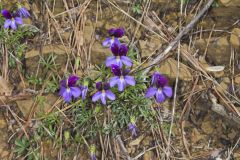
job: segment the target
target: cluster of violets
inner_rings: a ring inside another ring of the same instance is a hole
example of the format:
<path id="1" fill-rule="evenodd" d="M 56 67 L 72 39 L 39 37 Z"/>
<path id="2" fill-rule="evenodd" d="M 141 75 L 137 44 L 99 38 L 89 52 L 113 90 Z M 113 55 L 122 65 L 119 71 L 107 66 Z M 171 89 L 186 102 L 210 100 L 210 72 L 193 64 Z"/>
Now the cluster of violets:
<path id="1" fill-rule="evenodd" d="M 147 98 L 155 97 L 156 101 L 159 103 L 160 103 L 164 102 L 167 97 L 170 98 L 172 97 L 173 91 L 172 93 L 172 89 L 168 84 L 168 79 L 164 76 L 157 72 L 156 72 L 152 74 L 151 85 L 148 89 L 145 96 Z"/>
<path id="2" fill-rule="evenodd" d="M 108 82 L 96 82 L 96 92 L 92 96 L 92 101 L 94 102 L 101 101 L 102 104 L 105 105 L 107 104 L 107 100 L 114 101 L 116 98 L 115 94 L 111 90 L 111 88 L 117 86 L 119 92 L 122 92 L 128 85 L 135 86 L 136 82 L 133 76 L 129 75 L 130 71 L 129 67 L 133 66 L 132 65 L 132 60 L 127 56 L 128 48 L 126 44 L 122 44 L 119 39 L 123 36 L 125 32 L 123 28 L 113 28 L 108 31 L 110 38 L 105 39 L 102 45 L 109 48 L 112 52 L 112 56 L 107 57 L 106 62 L 105 60 L 105 65 L 111 69 L 113 75 Z M 166 98 L 172 98 L 172 88 L 168 84 L 168 79 L 163 75 L 155 71 L 152 76 L 150 86 L 146 92 L 145 97 L 150 98 L 154 97 L 157 103 L 161 103 L 165 101 Z M 80 97 L 84 100 L 86 98 L 88 90 L 88 84 L 82 85 L 78 83 L 79 77 L 74 75 L 70 75 L 67 79 L 63 79 L 60 83 L 60 94 L 63 98 L 65 102 L 70 102 L 74 98 L 76 99 Z M 135 118 L 131 118 L 130 123 L 128 127 L 131 132 L 133 137 L 137 136 L 137 129 L 135 121 Z"/>
<path id="3" fill-rule="evenodd" d="M 109 82 L 97 82 L 96 87 L 97 91 L 92 95 L 92 101 L 94 102 L 101 101 L 102 105 L 107 105 L 107 99 L 114 101 L 116 98 L 115 94 L 111 90 L 111 88 L 117 86 L 119 92 L 122 92 L 128 85 L 135 86 L 136 82 L 133 76 L 129 75 L 130 71 L 129 67 L 133 66 L 132 65 L 132 60 L 127 56 L 128 48 L 126 44 L 122 44 L 119 39 L 123 36 L 125 32 L 123 28 L 113 28 L 108 31 L 110 37 L 105 39 L 102 45 L 109 48 L 113 55 L 106 58 L 105 65 L 111 69 L 113 76 L 109 80 Z M 59 93 L 63 98 L 66 103 L 71 102 L 73 98 L 77 99 L 81 97 L 84 101 L 87 95 L 88 89 L 88 83 L 85 81 L 83 85 L 79 84 L 79 77 L 75 75 L 70 75 L 69 77 L 60 81 L 60 89 Z M 163 75 L 157 72 L 155 72 L 152 76 L 151 82 L 150 86 L 146 92 L 145 97 L 150 98 L 154 97 L 157 103 L 161 103 L 165 101 L 166 98 L 172 98 L 172 88 L 168 84 L 168 79 Z M 5 9 L 1 11 L 2 15 L 5 19 L 4 26 L 5 29 L 11 29 L 15 30 L 23 24 L 23 18 L 29 18 L 30 16 L 28 10 L 19 3 L 17 3 L 17 10 L 12 12 Z M 137 137 L 137 130 L 136 121 L 135 117 L 131 117 L 129 122 L 128 128 L 132 135 L 132 137 Z M 95 150 L 95 146 L 90 146 L 90 154 L 91 160 L 96 160 Z"/>
<path id="4" fill-rule="evenodd" d="M 105 63 L 106 67 L 110 67 L 112 72 L 114 76 L 110 78 L 109 82 L 99 82 L 95 85 L 98 90 L 99 91 L 95 93 L 92 98 L 93 102 L 95 102 L 99 100 L 101 100 L 102 104 L 106 105 L 106 97 L 110 100 L 114 100 L 116 99 L 115 94 L 111 92 L 110 88 L 117 86 L 118 86 L 118 91 L 122 92 L 128 85 L 135 86 L 136 83 L 134 77 L 129 75 L 130 69 L 126 68 L 132 66 L 132 62 L 130 58 L 126 56 L 128 51 L 128 47 L 124 44 L 121 44 L 119 40 L 124 34 L 124 32 L 125 32 L 123 28 L 113 28 L 108 31 L 108 32 L 111 37 L 104 40 L 103 45 L 105 47 L 109 47 L 113 55 L 108 57 L 107 58 Z"/>
<path id="5" fill-rule="evenodd" d="M 132 62 L 130 58 L 126 56 L 127 52 L 128 52 L 128 48 L 125 44 L 121 44 L 119 40 L 119 38 L 123 36 L 124 34 L 124 29 L 122 28 L 118 28 L 116 29 L 110 29 L 109 31 L 109 35 L 113 38 L 108 38 L 103 42 L 103 46 L 105 47 L 109 47 L 112 52 L 113 55 L 107 58 L 105 63 L 107 68 L 109 66 L 114 76 L 109 79 L 109 82 L 97 82 L 96 85 L 97 92 L 92 96 L 92 101 L 95 102 L 100 100 L 103 105 L 107 105 L 107 99 L 108 99 L 112 101 L 116 99 L 116 97 L 114 93 L 110 90 L 113 87 L 118 86 L 118 89 L 121 93 L 128 85 L 135 86 L 136 82 L 134 78 L 134 77 L 129 75 L 130 69 L 126 68 L 132 66 Z M 81 95 L 83 100 L 84 100 L 87 94 L 88 89 L 88 85 L 78 85 L 78 83 L 79 77 L 75 76 L 76 75 L 72 75 L 65 79 L 60 82 L 60 94 L 64 99 L 65 102 L 69 102 L 74 98 L 79 98 Z"/>
<path id="6" fill-rule="evenodd" d="M 26 8 L 24 7 L 19 3 L 17 3 L 17 7 L 16 11 L 10 12 L 9 10 L 3 9 L 1 12 L 2 16 L 5 18 L 4 27 L 6 29 L 10 29 L 8 28 L 15 30 L 17 30 L 18 26 L 21 26 L 23 23 L 23 18 L 29 18 L 30 16 L 30 14 Z"/>
<path id="7" fill-rule="evenodd" d="M 59 94 L 63 97 L 65 102 L 69 102 L 74 98 L 79 98 L 81 95 L 82 100 L 85 100 L 87 95 L 88 89 L 88 84 L 86 83 L 82 84 L 84 85 L 78 84 L 79 79 L 80 78 L 74 75 L 72 75 L 65 79 L 61 80 L 60 83 L 60 90 Z"/>

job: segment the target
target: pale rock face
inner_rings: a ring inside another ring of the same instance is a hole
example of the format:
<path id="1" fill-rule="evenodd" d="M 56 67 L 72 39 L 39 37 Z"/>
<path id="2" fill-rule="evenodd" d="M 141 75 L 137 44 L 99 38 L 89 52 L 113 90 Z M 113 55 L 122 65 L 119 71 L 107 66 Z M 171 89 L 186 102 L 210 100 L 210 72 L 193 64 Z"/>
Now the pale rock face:
<path id="1" fill-rule="evenodd" d="M 220 0 L 221 4 L 227 7 L 231 6 L 234 7 L 239 7 L 240 5 L 240 0 Z"/>
<path id="2" fill-rule="evenodd" d="M 230 37 L 228 36 L 222 36 L 224 37 L 216 38 L 211 38 L 209 42 L 210 42 L 208 46 L 206 55 L 207 59 L 211 60 L 211 64 L 212 63 L 215 65 L 221 65 L 225 66 L 229 64 L 231 54 L 231 46 Z M 196 41 L 195 46 L 198 50 L 199 48 L 199 53 L 202 54 L 204 53 L 206 48 L 208 39 L 200 39 Z"/>
<path id="3" fill-rule="evenodd" d="M 230 38 L 230 42 L 235 49 L 239 49 L 240 45 L 240 28 L 234 28 L 232 31 Z"/>

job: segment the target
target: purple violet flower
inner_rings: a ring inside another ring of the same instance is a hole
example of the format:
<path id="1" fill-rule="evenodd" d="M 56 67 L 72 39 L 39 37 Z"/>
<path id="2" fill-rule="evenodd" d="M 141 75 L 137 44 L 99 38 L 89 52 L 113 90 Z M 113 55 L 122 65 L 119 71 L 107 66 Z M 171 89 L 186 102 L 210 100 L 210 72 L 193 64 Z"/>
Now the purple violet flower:
<path id="1" fill-rule="evenodd" d="M 130 130 L 131 132 L 132 137 L 136 137 L 137 135 L 137 128 L 135 120 L 135 117 L 131 117 L 130 122 L 128 125 L 129 132 Z"/>
<path id="2" fill-rule="evenodd" d="M 28 12 L 27 8 L 23 7 L 22 6 L 19 2 L 17 5 L 18 9 L 17 8 L 17 13 L 20 17 L 29 18 L 30 17 L 30 13 Z"/>
<path id="3" fill-rule="evenodd" d="M 60 90 L 59 95 L 63 97 L 65 102 L 70 102 L 72 99 L 72 97 L 76 98 L 80 97 L 82 93 L 80 89 L 76 84 L 79 79 L 80 78 L 74 75 L 72 75 L 67 78 L 69 79 L 65 79 L 60 82 Z"/>
<path id="4" fill-rule="evenodd" d="M 117 37 L 115 38 L 120 38 L 124 35 L 125 31 L 124 29 L 120 27 L 121 28 L 112 28 L 108 30 L 109 35 L 112 36 Z"/>
<path id="5" fill-rule="evenodd" d="M 10 27 L 14 30 L 16 30 L 18 25 L 22 25 L 23 23 L 23 21 L 21 17 L 18 17 L 10 13 L 8 10 L 4 9 L 3 11 L 2 9 L 2 14 L 6 20 L 5 20 L 4 24 L 4 28 L 7 29 Z"/>
<path id="6" fill-rule="evenodd" d="M 115 37 L 111 38 L 106 38 L 102 44 L 103 47 L 110 47 L 114 44 L 120 44 L 120 42 L 118 38 L 113 38 Z"/>
<path id="7" fill-rule="evenodd" d="M 111 78 L 110 79 L 110 87 L 112 87 L 116 85 L 118 85 L 118 89 L 119 91 L 123 91 L 127 85 L 135 86 L 135 82 L 136 84 L 134 77 L 127 75 L 130 71 L 129 69 L 124 69 L 122 72 L 119 66 L 114 64 L 112 64 L 111 67 L 112 71 L 115 76 Z"/>
<path id="8" fill-rule="evenodd" d="M 164 99 L 165 101 L 166 97 L 171 98 L 173 93 L 172 94 L 172 89 L 169 85 L 168 87 L 168 81 L 166 77 L 156 72 L 155 72 L 152 77 L 151 85 L 155 85 L 152 87 L 148 88 L 148 89 L 145 96 L 146 98 L 150 98 L 155 96 L 157 102 L 159 103 L 164 102 Z"/>
<path id="9" fill-rule="evenodd" d="M 82 85 L 80 87 L 81 90 L 82 100 L 85 100 L 86 98 L 86 97 L 88 90 L 88 86 Z"/>
<path id="10" fill-rule="evenodd" d="M 152 76 L 151 82 L 151 86 L 152 85 L 156 84 L 157 80 L 161 77 L 161 74 L 157 72 L 154 72 Z"/>
<path id="11" fill-rule="evenodd" d="M 114 29 L 116 28 L 110 28 L 108 32 L 111 37 L 112 38 L 106 38 L 102 44 L 104 47 L 110 47 L 114 44 L 120 44 L 120 42 L 118 38 L 122 37 L 123 36 L 125 31 L 124 30 L 123 28 L 118 28 Z"/>
<path id="12" fill-rule="evenodd" d="M 96 155 L 94 154 L 90 154 L 90 160 L 97 160 Z"/>
<path id="13" fill-rule="evenodd" d="M 90 151 L 90 160 L 96 160 L 97 159 L 96 156 L 96 147 L 93 145 L 91 145 L 89 149 Z"/>
<path id="14" fill-rule="evenodd" d="M 114 64 L 118 65 L 121 69 L 123 65 L 124 63 L 125 65 L 130 67 L 131 65 L 132 67 L 132 62 L 130 58 L 126 56 L 126 55 L 128 51 L 128 49 L 126 45 L 124 44 L 118 44 L 114 43 L 111 48 L 111 50 L 113 54 L 114 55 L 107 58 L 105 63 L 107 67 L 112 66 L 110 65 Z"/>
<path id="15" fill-rule="evenodd" d="M 97 82 L 96 85 L 96 87 L 98 91 L 93 95 L 92 100 L 94 102 L 99 101 L 97 100 L 101 99 L 102 104 L 106 105 L 106 98 L 107 98 L 113 101 L 114 99 L 115 101 L 115 94 L 111 92 L 112 91 L 108 89 L 110 89 L 109 83 L 107 83 Z"/>

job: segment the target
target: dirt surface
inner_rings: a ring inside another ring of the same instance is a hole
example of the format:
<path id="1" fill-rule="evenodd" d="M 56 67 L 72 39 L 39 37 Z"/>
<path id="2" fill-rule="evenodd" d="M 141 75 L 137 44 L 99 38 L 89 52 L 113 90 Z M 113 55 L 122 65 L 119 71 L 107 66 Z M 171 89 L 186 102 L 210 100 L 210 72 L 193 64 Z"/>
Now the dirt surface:
<path id="1" fill-rule="evenodd" d="M 23 41 L 26 45 L 21 63 L 22 67 L 8 68 L 6 78 L 5 74 L 4 56 L 1 56 L 0 99 L 0 159 L 6 160 L 15 159 L 77 159 L 84 160 L 89 159 L 91 154 L 89 150 L 91 144 L 95 145 L 97 159 L 108 160 L 117 159 L 127 159 L 128 156 L 138 160 L 177 159 L 221 160 L 220 159 L 236 160 L 240 159 L 239 131 L 240 125 L 240 10 L 240 0 L 220 0 L 215 2 L 187 35 L 183 36 L 177 48 L 172 50 L 170 56 L 165 57 L 154 69 L 169 77 L 169 84 L 176 89 L 176 96 L 162 103 L 149 106 L 149 110 L 155 111 L 151 118 L 156 123 L 151 127 L 146 120 L 140 119 L 137 123 L 138 129 L 138 137 L 131 137 L 126 126 L 122 127 L 114 133 L 107 133 L 108 129 L 117 125 L 110 126 L 114 111 L 106 107 L 105 110 L 92 105 L 90 109 L 99 114 L 89 118 L 81 112 L 82 108 L 63 103 L 58 94 L 58 83 L 66 72 L 73 73 L 81 77 L 87 76 L 95 79 L 99 73 L 95 67 L 104 63 L 107 56 L 111 55 L 110 49 L 102 47 L 102 42 L 107 35 L 107 30 L 114 27 L 125 27 L 126 34 L 120 40 L 135 50 L 139 63 L 135 63 L 133 68 L 146 67 L 157 55 L 161 53 L 178 34 L 196 15 L 205 5 L 208 1 L 184 0 L 137 0 L 109 1 L 101 0 L 97 1 L 85 0 L 58 0 L 53 2 L 31 1 L 23 2 L 30 11 L 32 17 L 24 23 L 31 26 L 35 33 Z M 12 4 L 2 1 L 4 7 L 8 8 Z M 90 132 L 101 126 L 105 129 L 100 129 L 95 133 Z M 121 136 L 122 144 L 117 140 L 116 135 Z M 18 149 L 23 146 L 27 147 L 20 153 Z M 76 124 L 83 124 L 84 127 L 80 127 Z M 50 68 L 47 64 L 51 64 Z"/>

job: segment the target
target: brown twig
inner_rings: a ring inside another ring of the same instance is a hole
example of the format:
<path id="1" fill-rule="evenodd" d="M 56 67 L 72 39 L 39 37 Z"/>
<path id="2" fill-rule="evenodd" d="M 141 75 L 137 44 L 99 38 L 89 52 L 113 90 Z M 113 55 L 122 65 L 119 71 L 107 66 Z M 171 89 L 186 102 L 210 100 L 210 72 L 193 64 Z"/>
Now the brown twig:
<path id="1" fill-rule="evenodd" d="M 197 85 L 199 78 L 199 77 L 198 75 L 195 81 L 192 89 L 189 96 L 188 95 L 187 101 L 188 102 L 186 102 L 180 117 L 180 122 L 184 120 L 185 118 L 186 120 L 188 116 L 186 116 L 186 112 L 188 114 L 189 113 L 191 104 L 190 104 L 192 96 L 194 95 L 196 85 Z"/>
<path id="2" fill-rule="evenodd" d="M 182 30 L 172 42 L 170 42 L 166 49 L 161 53 L 156 53 L 159 55 L 151 62 L 150 62 L 149 66 L 145 68 L 144 72 L 142 73 L 145 75 L 150 71 L 152 67 L 159 63 L 161 60 L 170 55 L 170 52 L 171 50 L 176 48 L 176 46 L 178 43 L 182 38 L 185 35 L 191 30 L 204 14 L 210 7 L 214 1 L 215 0 L 209 0 L 209 1 L 205 6 L 198 14 L 195 18 L 193 18 L 191 22 Z"/>
<path id="3" fill-rule="evenodd" d="M 29 139 L 29 136 L 25 128 L 22 123 L 21 123 L 17 117 L 17 116 L 12 110 L 10 107 L 11 106 L 5 105 L 12 115 L 20 127 L 21 129 L 24 133 L 27 139 Z"/>
<path id="4" fill-rule="evenodd" d="M 126 156 L 127 160 L 132 160 L 132 159 L 129 155 L 126 148 L 125 147 L 121 138 L 120 135 L 117 135 L 116 138 L 117 141 L 120 147 L 120 148 L 124 154 Z"/>
<path id="5" fill-rule="evenodd" d="M 190 102 L 195 90 L 195 88 L 198 82 L 199 76 L 197 76 L 197 79 L 196 79 L 190 94 L 185 105 L 181 114 L 180 121 L 181 130 L 182 140 L 184 146 L 186 151 L 187 151 L 188 157 L 190 160 L 191 158 L 191 154 L 187 145 L 187 141 L 185 137 L 185 133 L 184 129 L 185 125 L 185 120 L 187 116 L 185 115 L 188 114 L 190 111 Z"/>
<path id="6" fill-rule="evenodd" d="M 180 124 L 181 128 L 181 132 L 182 140 L 184 147 L 187 152 L 189 160 L 190 158 L 191 160 L 191 156 L 192 157 L 187 144 L 188 144 L 188 143 L 185 136 L 185 129 L 184 131 L 185 125 L 185 121 L 181 121 Z"/>

